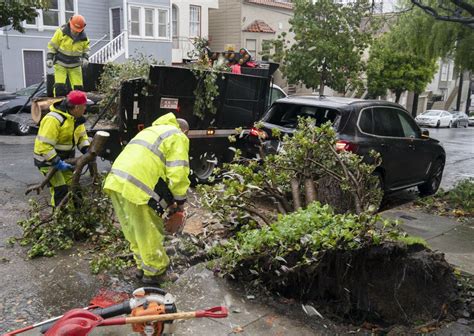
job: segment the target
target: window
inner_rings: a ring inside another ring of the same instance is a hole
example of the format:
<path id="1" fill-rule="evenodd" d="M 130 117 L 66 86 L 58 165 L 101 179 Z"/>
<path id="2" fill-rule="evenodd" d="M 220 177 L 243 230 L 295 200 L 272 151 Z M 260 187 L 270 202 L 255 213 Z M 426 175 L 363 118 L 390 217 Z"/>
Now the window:
<path id="1" fill-rule="evenodd" d="M 46 26 L 52 26 L 56 27 L 60 25 L 60 21 L 59 19 L 60 15 L 59 8 L 59 0 L 51 0 L 50 3 L 49 9 L 43 11 L 43 25 Z"/>
<path id="2" fill-rule="evenodd" d="M 70 18 L 71 17 L 75 14 L 74 7 L 74 0 L 65 0 L 65 22 L 68 22 Z"/>
<path id="3" fill-rule="evenodd" d="M 372 109 L 366 109 L 361 112 L 361 113 L 358 125 L 359 125 L 360 130 L 365 133 L 372 134 L 373 134 Z"/>
<path id="4" fill-rule="evenodd" d="M 398 110 L 398 114 L 401 124 L 403 131 L 405 137 L 410 138 L 415 138 L 419 136 L 420 134 L 418 133 L 420 133 L 418 128 L 410 117 L 405 112 Z"/>
<path id="5" fill-rule="evenodd" d="M 272 47 L 272 41 L 270 40 L 262 40 L 262 60 L 265 61 L 269 61 L 270 59 L 270 55 Z"/>
<path id="6" fill-rule="evenodd" d="M 249 52 L 254 60 L 256 57 L 257 41 L 254 39 L 246 39 L 246 48 Z"/>
<path id="7" fill-rule="evenodd" d="M 47 10 L 37 9 L 38 15 L 35 19 L 29 21 L 25 21 L 25 28 L 35 28 L 40 30 L 40 32 L 43 28 L 50 29 L 54 29 L 65 24 L 69 21 L 70 17 L 77 13 L 77 4 L 78 0 L 49 0 L 49 7 Z"/>
<path id="8" fill-rule="evenodd" d="M 316 126 L 320 126 L 327 122 L 336 123 L 339 115 L 337 111 L 323 107 L 313 106 L 303 106 L 294 104 L 274 103 L 268 114 L 269 118 L 264 121 L 284 127 L 293 128 L 297 128 L 298 118 L 299 117 L 307 118 L 308 117 L 314 118 Z"/>
<path id="9" fill-rule="evenodd" d="M 154 9 L 145 8 L 145 36 L 149 37 L 153 37 L 154 35 Z"/>
<path id="10" fill-rule="evenodd" d="M 201 36 L 201 7 L 192 5 L 190 7 L 190 37 L 197 37 Z"/>
<path id="11" fill-rule="evenodd" d="M 130 33 L 131 37 L 146 38 L 167 38 L 169 35 L 169 27 L 168 29 L 169 21 L 168 16 L 169 11 L 164 9 L 146 7 L 130 6 Z"/>
<path id="12" fill-rule="evenodd" d="M 159 15 L 158 22 L 159 28 L 158 33 L 158 37 L 166 37 L 168 36 L 167 32 L 168 22 L 168 11 L 164 10 L 158 10 Z"/>
<path id="13" fill-rule="evenodd" d="M 402 125 L 400 119 L 398 115 L 398 110 L 391 108 L 377 107 L 373 109 L 373 113 L 374 133 L 376 135 L 392 137 L 405 137 Z"/>
<path id="14" fill-rule="evenodd" d="M 173 5 L 172 8 L 172 31 L 173 43 L 173 47 L 174 49 L 178 49 L 179 47 L 179 42 L 178 38 L 179 34 L 178 25 L 178 7 L 175 5 Z"/>
<path id="15" fill-rule="evenodd" d="M 131 35 L 136 36 L 140 36 L 140 18 L 139 20 L 140 14 L 140 8 L 138 7 L 131 7 L 131 11 L 130 9 L 131 14 L 130 18 L 131 24 Z"/>

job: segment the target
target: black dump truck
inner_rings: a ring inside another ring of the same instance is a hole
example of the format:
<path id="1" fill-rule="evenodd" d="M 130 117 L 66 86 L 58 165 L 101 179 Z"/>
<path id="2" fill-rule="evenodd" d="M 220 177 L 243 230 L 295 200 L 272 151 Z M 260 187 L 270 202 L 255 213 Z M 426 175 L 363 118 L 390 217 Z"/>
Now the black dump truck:
<path id="1" fill-rule="evenodd" d="M 119 94 L 118 119 L 118 125 L 116 129 L 106 129 L 111 135 L 102 158 L 113 161 L 119 154 L 124 146 L 141 130 L 149 126 L 159 117 L 167 113 L 172 112 L 178 117 L 186 119 L 190 126 L 189 136 L 190 140 L 190 163 L 193 182 L 205 182 L 219 163 L 230 161 L 234 153 L 229 147 L 239 148 L 245 142 L 241 140 L 231 144 L 227 138 L 231 135 L 237 135 L 237 139 L 242 139 L 251 129 L 255 121 L 259 120 L 274 99 L 282 96 L 281 89 L 272 85 L 272 75 L 279 66 L 274 63 L 266 63 L 257 68 L 241 67 L 241 74 L 222 72 L 217 77 L 218 96 L 214 100 L 217 111 L 214 115 L 207 111 L 203 111 L 203 119 L 193 114 L 193 109 L 196 98 L 193 92 L 200 83 L 191 69 L 185 67 L 169 66 L 151 66 L 148 78 L 129 80 L 122 83 Z M 242 134 L 235 134 L 237 128 L 243 128 Z M 100 129 L 92 128 L 91 133 Z"/>

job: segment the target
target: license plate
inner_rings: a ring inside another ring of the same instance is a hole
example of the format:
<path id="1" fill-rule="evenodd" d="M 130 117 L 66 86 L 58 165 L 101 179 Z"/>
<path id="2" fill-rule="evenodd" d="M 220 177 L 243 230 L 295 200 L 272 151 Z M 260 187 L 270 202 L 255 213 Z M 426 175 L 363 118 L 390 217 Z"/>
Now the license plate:
<path id="1" fill-rule="evenodd" d="M 161 98 L 160 104 L 160 108 L 163 109 L 172 109 L 177 110 L 178 108 L 178 106 L 179 100 L 174 98 Z"/>

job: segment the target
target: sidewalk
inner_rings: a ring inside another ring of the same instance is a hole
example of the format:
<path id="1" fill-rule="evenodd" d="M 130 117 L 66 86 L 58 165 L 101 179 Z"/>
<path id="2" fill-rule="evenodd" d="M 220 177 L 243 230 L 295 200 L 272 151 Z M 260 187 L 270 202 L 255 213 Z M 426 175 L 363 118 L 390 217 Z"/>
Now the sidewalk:
<path id="1" fill-rule="evenodd" d="M 448 217 L 434 215 L 423 212 L 419 210 L 410 208 L 407 206 L 400 207 L 385 211 L 380 214 L 384 217 L 401 220 L 403 229 L 410 234 L 425 239 L 432 250 L 437 250 L 444 253 L 447 261 L 464 272 L 474 275 L 474 221 L 462 223 Z"/>

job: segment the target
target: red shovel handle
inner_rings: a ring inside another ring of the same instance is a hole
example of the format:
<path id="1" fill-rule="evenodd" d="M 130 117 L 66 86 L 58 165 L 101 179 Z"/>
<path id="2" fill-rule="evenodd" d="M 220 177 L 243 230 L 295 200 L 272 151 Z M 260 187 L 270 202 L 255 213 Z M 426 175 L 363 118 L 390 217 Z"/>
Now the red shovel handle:
<path id="1" fill-rule="evenodd" d="M 222 306 L 215 306 L 217 307 L 213 307 L 206 310 L 200 310 L 195 312 L 195 317 L 199 318 L 202 317 L 220 318 L 224 318 L 228 316 L 228 311 L 226 307 Z"/>

